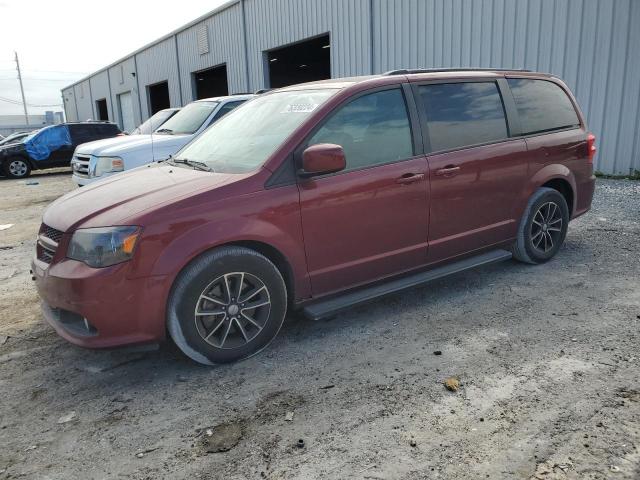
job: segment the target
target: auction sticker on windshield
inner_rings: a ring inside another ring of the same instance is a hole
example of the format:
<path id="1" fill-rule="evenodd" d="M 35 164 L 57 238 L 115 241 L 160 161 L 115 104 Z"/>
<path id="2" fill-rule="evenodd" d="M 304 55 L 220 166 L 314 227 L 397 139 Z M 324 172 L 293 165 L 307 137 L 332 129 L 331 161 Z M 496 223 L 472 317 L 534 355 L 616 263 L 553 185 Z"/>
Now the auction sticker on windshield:
<path id="1" fill-rule="evenodd" d="M 318 106 L 318 104 L 304 103 L 300 103 L 298 104 L 290 104 L 285 107 L 280 113 L 309 113 L 315 110 Z"/>

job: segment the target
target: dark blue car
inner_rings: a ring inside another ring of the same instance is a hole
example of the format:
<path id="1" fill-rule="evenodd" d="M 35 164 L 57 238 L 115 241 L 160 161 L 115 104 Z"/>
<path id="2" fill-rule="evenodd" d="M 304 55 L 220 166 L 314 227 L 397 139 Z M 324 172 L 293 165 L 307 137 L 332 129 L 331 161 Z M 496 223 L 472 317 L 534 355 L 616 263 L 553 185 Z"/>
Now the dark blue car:
<path id="1" fill-rule="evenodd" d="M 19 143 L 0 147 L 0 161 L 4 174 L 11 178 L 24 178 L 30 175 L 31 170 L 65 166 L 69 166 L 75 149 L 78 145 L 92 141 L 116 136 L 121 133 L 117 125 L 109 122 L 78 122 L 47 126 L 29 135 Z"/>

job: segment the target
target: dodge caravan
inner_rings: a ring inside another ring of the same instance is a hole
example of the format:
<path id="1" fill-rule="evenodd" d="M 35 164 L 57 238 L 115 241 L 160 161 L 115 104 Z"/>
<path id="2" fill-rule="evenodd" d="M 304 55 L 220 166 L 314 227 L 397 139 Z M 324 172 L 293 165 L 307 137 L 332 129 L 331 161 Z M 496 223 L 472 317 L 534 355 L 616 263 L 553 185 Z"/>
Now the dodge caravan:
<path id="1" fill-rule="evenodd" d="M 510 258 L 537 265 L 550 260 L 562 247 L 569 221 L 589 211 L 594 190 L 593 161 L 596 143 L 568 87 L 555 76 L 524 71 L 403 70 L 375 76 L 329 80 L 287 87 L 264 94 L 234 110 L 167 161 L 153 164 L 70 193 L 54 202 L 44 214 L 32 266 L 46 319 L 63 338 L 85 347 L 101 347 L 162 342 L 169 335 L 187 356 L 204 364 L 235 361 L 261 351 L 276 336 L 289 309 L 299 309 L 312 319 L 324 318 L 364 301 L 454 273 Z"/>

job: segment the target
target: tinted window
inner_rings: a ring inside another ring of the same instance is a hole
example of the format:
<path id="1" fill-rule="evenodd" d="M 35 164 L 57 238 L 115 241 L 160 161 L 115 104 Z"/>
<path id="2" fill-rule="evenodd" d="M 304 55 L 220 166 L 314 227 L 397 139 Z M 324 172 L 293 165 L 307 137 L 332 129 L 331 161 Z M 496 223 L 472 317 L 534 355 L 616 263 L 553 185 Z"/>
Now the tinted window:
<path id="1" fill-rule="evenodd" d="M 308 144 L 331 143 L 341 145 L 344 150 L 348 170 L 410 158 L 413 154 L 411 131 L 403 94 L 399 89 L 383 91 L 362 96 L 342 107 L 314 134 Z"/>
<path id="2" fill-rule="evenodd" d="M 89 130 L 89 126 L 81 124 L 70 124 L 69 127 L 73 143 L 77 145 L 88 142 L 94 139 Z"/>
<path id="3" fill-rule="evenodd" d="M 520 118 L 523 134 L 528 134 L 554 130 L 579 125 L 579 120 L 572 103 L 564 91 L 557 85 L 549 81 L 524 79 L 507 79 L 513 93 L 516 105 Z"/>
<path id="4" fill-rule="evenodd" d="M 492 82 L 480 82 L 476 83 L 462 82 L 463 83 L 433 84 L 418 87 L 427 115 L 427 120 L 432 151 L 447 150 L 504 139 L 508 137 L 506 120 L 501 98 L 496 83 Z"/>

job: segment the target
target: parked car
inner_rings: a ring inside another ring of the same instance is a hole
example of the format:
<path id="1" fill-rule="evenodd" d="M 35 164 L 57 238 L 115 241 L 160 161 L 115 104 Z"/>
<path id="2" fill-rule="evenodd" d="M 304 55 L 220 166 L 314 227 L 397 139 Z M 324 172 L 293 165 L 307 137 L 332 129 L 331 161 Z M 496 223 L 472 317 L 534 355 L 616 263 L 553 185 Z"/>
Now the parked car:
<path id="1" fill-rule="evenodd" d="M 108 177 L 112 175 L 156 161 L 166 160 L 170 155 L 174 154 L 213 123 L 230 111 L 254 96 L 252 95 L 235 95 L 200 100 L 190 103 L 173 116 L 151 135 L 122 136 L 118 138 L 89 143 L 81 146 L 75 150 L 72 163 L 73 173 L 73 180 L 77 185 L 82 186 Z"/>
<path id="2" fill-rule="evenodd" d="M 141 134 L 148 135 L 152 133 L 163 125 L 168 120 L 178 112 L 180 111 L 180 108 L 167 108 L 157 112 L 128 134 L 133 135 L 139 135 Z"/>
<path id="3" fill-rule="evenodd" d="M 47 126 L 26 136 L 20 143 L 10 144 L 0 148 L 0 159 L 5 175 L 11 178 L 24 178 L 29 176 L 32 169 L 41 169 L 65 166 L 69 167 L 74 149 L 77 145 L 87 142 L 116 136 L 121 132 L 116 124 L 105 122 L 78 122 Z"/>
<path id="4" fill-rule="evenodd" d="M 569 221 L 589 211 L 594 190 L 593 161 L 596 143 L 568 87 L 555 76 L 524 71 L 397 71 L 372 77 L 330 80 L 288 87 L 262 95 L 231 113 L 167 161 L 124 174 L 62 197 L 45 211 L 32 266 L 45 317 L 66 340 L 90 348 L 163 341 L 167 332 L 187 357 L 204 364 L 231 362 L 259 352 L 277 335 L 288 309 L 300 309 L 312 319 L 322 318 L 373 298 L 467 269 L 511 258 L 534 264 L 549 261 L 563 245 Z"/>
<path id="5" fill-rule="evenodd" d="M 0 146 L 9 145 L 9 144 L 20 143 L 22 140 L 34 132 L 17 132 L 7 136 L 0 140 Z"/>

